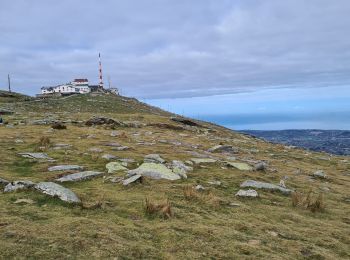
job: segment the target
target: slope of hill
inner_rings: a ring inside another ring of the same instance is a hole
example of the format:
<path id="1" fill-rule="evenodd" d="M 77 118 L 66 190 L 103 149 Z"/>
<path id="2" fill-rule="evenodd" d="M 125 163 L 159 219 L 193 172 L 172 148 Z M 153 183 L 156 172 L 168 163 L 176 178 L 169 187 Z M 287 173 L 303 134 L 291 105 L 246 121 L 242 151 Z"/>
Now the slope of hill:
<path id="1" fill-rule="evenodd" d="M 108 95 L 97 96 L 85 95 L 45 100 L 33 100 L 2 104 L 16 113 L 4 116 L 7 125 L 0 125 L 0 185 L 7 187 L 0 194 L 0 250 L 2 258 L 53 258 L 188 259 L 304 259 L 349 259 L 350 191 L 350 157 L 341 157 L 273 144 L 204 122 L 171 118 L 172 114 L 140 103 L 136 100 Z M 75 204 L 62 201 L 68 199 L 56 190 L 44 190 L 42 182 L 56 183 L 72 192 L 69 198 L 81 200 Z M 94 171 L 87 180 L 60 182 L 60 178 L 74 178 L 70 174 L 83 171 L 81 167 L 87 171 Z M 248 179 L 276 185 L 264 185 L 265 189 L 240 187 Z M 249 189 L 254 189 L 259 196 L 250 198 L 234 196 L 241 189 L 240 195 Z M 67 170 L 57 171 L 59 165 L 76 165 Z M 4 181 L 30 181 L 40 186 L 26 182 L 8 184 Z M 126 181 L 131 176 L 138 180 L 127 185 Z M 51 129 L 53 122 L 62 122 L 53 127 L 67 129 Z M 32 152 L 45 154 L 20 154 Z M 8 191 L 16 186 L 18 191 Z M 51 197 L 44 192 L 57 195 Z M 40 155 L 41 159 L 32 158 Z"/>
<path id="2" fill-rule="evenodd" d="M 269 131 L 245 130 L 240 132 L 242 132 L 250 134 L 254 136 L 259 137 L 272 142 L 279 143 L 296 146 L 314 151 L 321 152 L 326 152 L 334 154 L 343 155 L 350 155 L 350 131 L 342 130 L 291 130 Z"/>

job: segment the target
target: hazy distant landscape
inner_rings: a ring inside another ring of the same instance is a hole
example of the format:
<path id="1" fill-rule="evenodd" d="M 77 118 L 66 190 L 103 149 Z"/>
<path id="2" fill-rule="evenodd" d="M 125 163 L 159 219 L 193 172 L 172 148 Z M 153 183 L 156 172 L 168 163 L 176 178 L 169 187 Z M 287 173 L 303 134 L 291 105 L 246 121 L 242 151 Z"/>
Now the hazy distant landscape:
<path id="1" fill-rule="evenodd" d="M 339 155 L 350 155 L 350 131 L 342 130 L 288 130 L 272 131 L 250 130 L 244 130 L 240 132 L 249 134 L 275 143 L 279 143 L 296 146 L 314 151 L 321 152 L 325 152 L 334 154 Z"/>

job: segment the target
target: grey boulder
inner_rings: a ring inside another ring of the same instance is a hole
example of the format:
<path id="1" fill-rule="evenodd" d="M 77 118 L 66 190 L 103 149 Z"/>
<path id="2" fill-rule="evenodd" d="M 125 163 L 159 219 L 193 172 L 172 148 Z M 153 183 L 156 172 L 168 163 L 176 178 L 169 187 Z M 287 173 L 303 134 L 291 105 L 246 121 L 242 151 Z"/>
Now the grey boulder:
<path id="1" fill-rule="evenodd" d="M 66 188 L 58 184 L 51 182 L 42 182 L 35 185 L 34 188 L 39 191 L 45 194 L 53 197 L 57 197 L 63 201 L 70 203 L 81 203 L 80 199 L 78 198 L 76 194 L 69 189 Z"/>
<path id="2" fill-rule="evenodd" d="M 284 188 L 278 185 L 267 183 L 258 181 L 250 180 L 246 180 L 248 181 L 244 181 L 240 186 L 242 188 L 247 188 L 245 187 L 253 188 L 269 190 L 274 191 L 278 191 L 286 195 L 288 195 L 293 191 L 290 189 Z"/>
<path id="3" fill-rule="evenodd" d="M 153 179 L 159 179 L 176 180 L 181 179 L 179 175 L 174 173 L 171 169 L 167 168 L 165 165 L 157 163 L 144 163 L 136 169 L 128 171 L 128 177 L 130 177 L 134 175 L 139 175 L 149 177 Z"/>
<path id="4" fill-rule="evenodd" d="M 48 168 L 48 171 L 60 171 L 77 170 L 82 170 L 84 167 L 76 165 L 59 165 L 57 166 L 53 166 Z"/>
<path id="5" fill-rule="evenodd" d="M 123 182 L 122 182 L 124 186 L 130 185 L 129 184 L 134 182 L 142 177 L 141 175 L 137 174 L 135 175 L 134 175 L 127 179 L 123 180 Z"/>
<path id="6" fill-rule="evenodd" d="M 242 197 L 258 197 L 258 193 L 254 190 L 252 189 L 248 189 L 250 190 L 239 190 L 236 194 L 235 196 Z"/>
<path id="7" fill-rule="evenodd" d="M 15 181 L 7 184 L 4 189 L 4 192 L 10 192 L 20 190 L 29 189 L 33 187 L 36 184 L 30 181 Z"/>
<path id="8" fill-rule="evenodd" d="M 4 179 L 0 178 L 0 186 L 4 186 L 10 183 L 8 182 L 10 181 L 8 181 Z"/>
<path id="9" fill-rule="evenodd" d="M 87 171 L 83 172 L 80 172 L 64 176 L 58 179 L 56 179 L 56 181 L 61 182 L 70 182 L 87 180 L 92 178 L 100 176 L 104 173 L 101 172 Z"/>
<path id="10" fill-rule="evenodd" d="M 162 158 L 161 158 L 159 154 L 149 154 L 144 157 L 144 162 L 151 163 L 163 163 L 166 161 Z"/>
<path id="11" fill-rule="evenodd" d="M 20 153 L 18 154 L 22 156 L 23 157 L 33 159 L 37 159 L 50 160 L 54 160 L 45 153 L 36 153 L 26 152 L 24 153 Z"/>

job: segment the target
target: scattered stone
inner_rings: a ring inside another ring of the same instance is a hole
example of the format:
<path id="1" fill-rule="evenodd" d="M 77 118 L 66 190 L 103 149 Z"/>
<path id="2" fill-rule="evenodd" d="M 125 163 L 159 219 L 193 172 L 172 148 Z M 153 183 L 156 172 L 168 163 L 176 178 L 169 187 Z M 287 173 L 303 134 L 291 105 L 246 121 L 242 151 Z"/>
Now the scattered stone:
<path id="1" fill-rule="evenodd" d="M 181 161 L 177 160 L 173 160 L 171 166 L 172 169 L 174 173 L 178 174 L 181 178 L 186 179 L 187 179 L 187 174 L 188 172 L 193 170 L 193 168 L 189 166 L 187 166 Z"/>
<path id="2" fill-rule="evenodd" d="M 110 154 L 105 154 L 101 156 L 101 158 L 107 160 L 111 160 L 118 159 L 118 157 Z"/>
<path id="3" fill-rule="evenodd" d="M 312 174 L 312 176 L 318 178 L 322 179 L 326 179 L 327 177 L 323 170 L 318 170 Z"/>
<path id="4" fill-rule="evenodd" d="M 131 183 L 135 182 L 135 181 L 140 179 L 141 177 L 142 179 L 142 176 L 138 174 L 137 174 L 135 175 L 134 175 L 127 179 L 123 180 L 123 182 L 122 182 L 124 186 L 126 186 L 130 184 Z"/>
<path id="5" fill-rule="evenodd" d="M 73 146 L 69 144 L 59 143 L 57 144 L 55 144 L 53 148 L 54 150 L 67 149 L 72 147 Z"/>
<path id="6" fill-rule="evenodd" d="M 195 188 L 195 190 L 199 191 L 203 191 L 206 189 L 201 185 L 197 185 Z"/>
<path id="7" fill-rule="evenodd" d="M 244 171 L 250 171 L 254 169 L 249 165 L 247 163 L 231 162 L 225 162 L 227 166 L 231 167 Z"/>
<path id="8" fill-rule="evenodd" d="M 257 171 L 265 171 L 267 167 L 267 164 L 264 162 L 260 162 L 254 165 L 254 170 Z"/>
<path id="9" fill-rule="evenodd" d="M 144 163 L 136 169 L 128 171 L 128 176 L 132 176 L 137 174 L 140 175 L 153 178 L 154 179 L 159 179 L 176 180 L 180 179 L 180 175 L 176 174 L 166 167 L 165 165 L 157 163 Z"/>
<path id="10" fill-rule="evenodd" d="M 16 204 L 32 204 L 35 202 L 33 200 L 29 199 L 18 199 L 13 203 Z"/>
<path id="11" fill-rule="evenodd" d="M 234 147 L 230 145 L 218 145 L 213 147 L 209 149 L 208 148 L 208 152 L 215 153 L 238 153 L 238 148 Z"/>
<path id="12" fill-rule="evenodd" d="M 122 126 L 122 123 L 113 119 L 102 117 L 94 117 L 85 122 L 85 125 L 89 126 L 100 125 L 113 125 Z"/>
<path id="13" fill-rule="evenodd" d="M 23 143 L 25 142 L 21 139 L 17 139 L 16 138 L 15 143 Z"/>
<path id="14" fill-rule="evenodd" d="M 46 153 L 35 153 L 27 152 L 25 153 L 20 153 L 18 154 L 22 156 L 23 157 L 33 159 L 38 159 L 49 160 L 53 160 L 53 159 L 49 157 Z"/>
<path id="15" fill-rule="evenodd" d="M 253 188 L 264 189 L 274 191 L 279 191 L 282 193 L 286 195 L 289 195 L 292 191 L 291 189 L 287 189 L 277 185 L 268 183 L 251 180 L 246 180 L 248 181 L 245 181 L 239 186 L 243 188 L 248 187 Z"/>
<path id="16" fill-rule="evenodd" d="M 35 185 L 36 184 L 30 181 L 15 181 L 7 184 L 4 189 L 4 192 L 10 192 L 20 190 L 29 189 Z"/>
<path id="17" fill-rule="evenodd" d="M 83 170 L 84 168 L 84 167 L 77 165 L 60 165 L 56 166 L 53 166 L 48 168 L 48 171 L 61 171 L 78 170 Z"/>
<path id="18" fill-rule="evenodd" d="M 216 163 L 217 161 L 217 160 L 209 158 L 191 158 L 191 161 L 196 164 L 203 164 Z"/>
<path id="19" fill-rule="evenodd" d="M 72 174 L 67 175 L 62 177 L 58 179 L 55 180 L 59 182 L 81 181 L 90 179 L 96 177 L 100 176 L 104 173 L 101 172 L 87 171 L 83 172 L 80 172 Z"/>
<path id="20" fill-rule="evenodd" d="M 231 207 L 240 207 L 241 205 L 242 204 L 236 203 L 231 202 L 229 205 Z"/>
<path id="21" fill-rule="evenodd" d="M 159 154 L 149 154 L 144 157 L 144 162 L 149 163 L 163 163 L 166 161 L 162 158 L 161 158 Z"/>
<path id="22" fill-rule="evenodd" d="M 258 197 L 258 195 L 257 191 L 253 190 L 254 189 L 251 189 L 247 190 L 239 190 L 236 194 L 235 196 L 242 197 Z"/>
<path id="23" fill-rule="evenodd" d="M 112 142 L 110 143 L 106 143 L 103 145 L 113 147 L 118 147 L 122 146 L 122 145 L 116 142 Z"/>
<path id="24" fill-rule="evenodd" d="M 66 188 L 58 184 L 51 182 L 42 182 L 35 185 L 35 189 L 45 194 L 53 197 L 57 197 L 63 201 L 70 203 L 81 203 L 80 199 L 78 198 L 76 194 L 69 189 Z"/>
<path id="25" fill-rule="evenodd" d="M 208 181 L 207 183 L 212 185 L 221 186 L 222 183 L 219 181 Z"/>
<path id="26" fill-rule="evenodd" d="M 113 183 L 118 183 L 122 181 L 123 181 L 123 177 L 117 176 L 104 176 L 104 182 L 109 181 Z"/>
<path id="27" fill-rule="evenodd" d="M 93 147 L 91 148 L 87 151 L 97 153 L 101 153 L 104 151 L 100 148 L 96 147 Z"/>
<path id="28" fill-rule="evenodd" d="M 274 237 L 278 237 L 278 233 L 274 231 L 267 231 L 267 233 Z"/>
<path id="29" fill-rule="evenodd" d="M 127 163 L 123 162 L 111 162 L 107 164 L 106 165 L 106 169 L 107 169 L 109 174 L 114 173 L 119 171 L 123 171 L 128 170 L 125 166 L 127 166 Z"/>
<path id="30" fill-rule="evenodd" d="M 112 150 L 117 151 L 123 151 L 128 150 L 131 148 L 127 146 L 121 146 L 119 147 L 113 147 Z"/>
<path id="31" fill-rule="evenodd" d="M 286 188 L 285 182 L 282 178 L 279 183 L 279 186 L 283 188 Z"/>
<path id="32" fill-rule="evenodd" d="M 119 133 L 121 132 L 116 131 L 112 131 L 110 135 L 112 137 L 116 137 L 122 134 Z"/>

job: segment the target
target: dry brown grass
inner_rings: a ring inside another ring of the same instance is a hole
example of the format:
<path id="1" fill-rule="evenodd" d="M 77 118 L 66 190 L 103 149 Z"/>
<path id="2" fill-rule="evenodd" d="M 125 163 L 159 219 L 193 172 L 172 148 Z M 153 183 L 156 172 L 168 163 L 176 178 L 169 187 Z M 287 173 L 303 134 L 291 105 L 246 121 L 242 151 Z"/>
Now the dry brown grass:
<path id="1" fill-rule="evenodd" d="M 168 199 L 164 202 L 160 203 L 157 203 L 153 201 L 149 198 L 146 198 L 145 201 L 144 210 L 147 215 L 157 215 L 167 219 L 172 217 L 173 215 L 172 208 L 169 200 Z"/>
<path id="2" fill-rule="evenodd" d="M 310 191 L 306 194 L 305 194 L 298 192 L 293 192 L 291 196 L 292 204 L 293 207 L 298 207 L 310 210 L 312 212 L 321 212 L 325 210 L 325 205 L 324 201 L 323 194 L 321 193 L 317 195 L 315 193 L 314 195 L 312 191 Z"/>
<path id="3" fill-rule="evenodd" d="M 42 136 L 39 140 L 37 144 L 36 145 L 35 150 L 38 151 L 43 151 L 51 147 L 52 145 L 52 143 L 49 137 L 45 136 Z"/>
<path id="4" fill-rule="evenodd" d="M 199 198 L 200 196 L 200 195 L 192 186 L 188 185 L 183 188 L 183 192 L 185 199 L 190 200 L 195 200 Z"/>
<path id="5" fill-rule="evenodd" d="M 58 122 L 56 123 L 54 123 L 51 127 L 54 129 L 58 130 L 62 130 L 67 129 L 66 125 L 62 124 L 64 123 Z"/>

